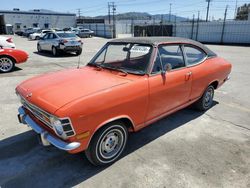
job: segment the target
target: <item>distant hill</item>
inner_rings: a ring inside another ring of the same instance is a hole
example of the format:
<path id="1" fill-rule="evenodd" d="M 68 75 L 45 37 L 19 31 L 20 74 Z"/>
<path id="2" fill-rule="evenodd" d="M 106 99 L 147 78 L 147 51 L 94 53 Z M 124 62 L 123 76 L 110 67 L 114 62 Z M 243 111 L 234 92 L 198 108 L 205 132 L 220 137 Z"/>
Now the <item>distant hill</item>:
<path id="1" fill-rule="evenodd" d="M 140 20 L 153 20 L 153 19 L 157 20 L 161 20 L 161 17 L 163 17 L 163 19 L 165 22 L 169 20 L 169 14 L 157 14 L 153 15 L 145 12 L 126 12 L 128 13 L 117 14 L 116 17 L 117 20 L 133 20 L 131 19 Z M 177 22 L 186 21 L 187 19 L 183 17 L 177 16 L 176 19 Z M 93 18 L 104 19 L 108 19 L 108 15 L 101 15 L 103 16 L 97 16 Z M 171 15 L 171 21 L 173 22 L 175 20 L 175 16 L 173 15 Z"/>

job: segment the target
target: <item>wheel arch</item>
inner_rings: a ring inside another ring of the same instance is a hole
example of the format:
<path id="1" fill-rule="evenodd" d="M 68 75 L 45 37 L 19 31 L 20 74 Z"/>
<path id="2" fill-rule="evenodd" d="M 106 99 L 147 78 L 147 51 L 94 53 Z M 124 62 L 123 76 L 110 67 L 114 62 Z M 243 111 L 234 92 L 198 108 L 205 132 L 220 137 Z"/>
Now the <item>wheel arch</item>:
<path id="1" fill-rule="evenodd" d="M 120 121 L 124 122 L 129 131 L 133 132 L 134 130 L 135 125 L 133 121 L 129 116 L 123 115 L 122 116 L 118 116 L 107 120 L 98 125 L 89 139 L 88 143 L 86 148 L 88 148 L 90 143 L 94 136 L 100 129 L 108 124 L 116 121 Z"/>
<path id="2" fill-rule="evenodd" d="M 212 85 L 214 88 L 215 89 L 217 89 L 219 85 L 219 81 L 217 80 L 215 80 L 211 82 L 208 86 Z"/>
<path id="3" fill-rule="evenodd" d="M 3 57 L 7 57 L 11 59 L 11 61 L 12 59 L 14 63 L 17 63 L 17 59 L 14 57 L 8 54 L 2 54 L 1 53 L 0 58 Z"/>

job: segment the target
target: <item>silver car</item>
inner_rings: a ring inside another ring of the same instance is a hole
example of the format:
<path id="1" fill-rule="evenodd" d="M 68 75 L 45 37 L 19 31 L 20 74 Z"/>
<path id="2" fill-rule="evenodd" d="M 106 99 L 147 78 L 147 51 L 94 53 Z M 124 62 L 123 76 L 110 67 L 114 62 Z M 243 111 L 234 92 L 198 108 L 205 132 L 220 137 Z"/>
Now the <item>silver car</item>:
<path id="1" fill-rule="evenodd" d="M 53 32 L 47 33 L 44 37 L 39 40 L 37 44 L 37 48 L 38 52 L 47 51 L 51 51 L 54 56 L 56 56 L 60 53 L 58 52 L 74 52 L 77 54 L 75 55 L 80 55 L 82 52 L 82 44 L 83 44 L 81 40 L 75 33 L 69 32 L 64 32 L 60 31 L 62 32 Z"/>
<path id="2" fill-rule="evenodd" d="M 94 36 L 94 31 L 93 31 L 89 29 L 80 29 L 77 34 L 79 37 L 84 38 L 82 37 L 87 37 L 92 38 L 90 37 Z"/>

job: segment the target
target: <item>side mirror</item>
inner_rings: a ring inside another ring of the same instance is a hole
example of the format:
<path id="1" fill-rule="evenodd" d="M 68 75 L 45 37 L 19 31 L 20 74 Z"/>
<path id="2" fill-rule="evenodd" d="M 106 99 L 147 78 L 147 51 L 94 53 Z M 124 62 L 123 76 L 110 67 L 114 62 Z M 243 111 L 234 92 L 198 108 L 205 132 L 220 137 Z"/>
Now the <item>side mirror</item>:
<path id="1" fill-rule="evenodd" d="M 166 75 L 166 70 L 161 70 L 161 75 L 164 76 Z"/>

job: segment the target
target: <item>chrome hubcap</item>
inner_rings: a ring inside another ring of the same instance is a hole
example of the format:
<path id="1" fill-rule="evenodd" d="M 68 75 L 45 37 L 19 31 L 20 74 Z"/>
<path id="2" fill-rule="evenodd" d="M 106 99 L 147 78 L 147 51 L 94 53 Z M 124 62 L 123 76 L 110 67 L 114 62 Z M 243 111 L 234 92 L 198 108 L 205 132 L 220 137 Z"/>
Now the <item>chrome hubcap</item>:
<path id="1" fill-rule="evenodd" d="M 3 57 L 1 58 L 0 59 L 0 70 L 3 72 L 7 72 L 11 70 L 13 66 L 13 61 L 12 63 L 11 59 Z"/>
<path id="2" fill-rule="evenodd" d="M 99 150 L 101 156 L 105 159 L 109 159 L 113 157 L 121 150 L 124 140 L 124 135 L 122 133 L 119 129 L 116 129 L 109 131 L 102 139 L 100 143 Z"/>
<path id="3" fill-rule="evenodd" d="M 214 95 L 213 89 L 210 88 L 206 93 L 205 96 L 204 101 L 204 105 L 205 107 L 209 107 L 211 104 L 213 100 L 213 93 Z"/>

